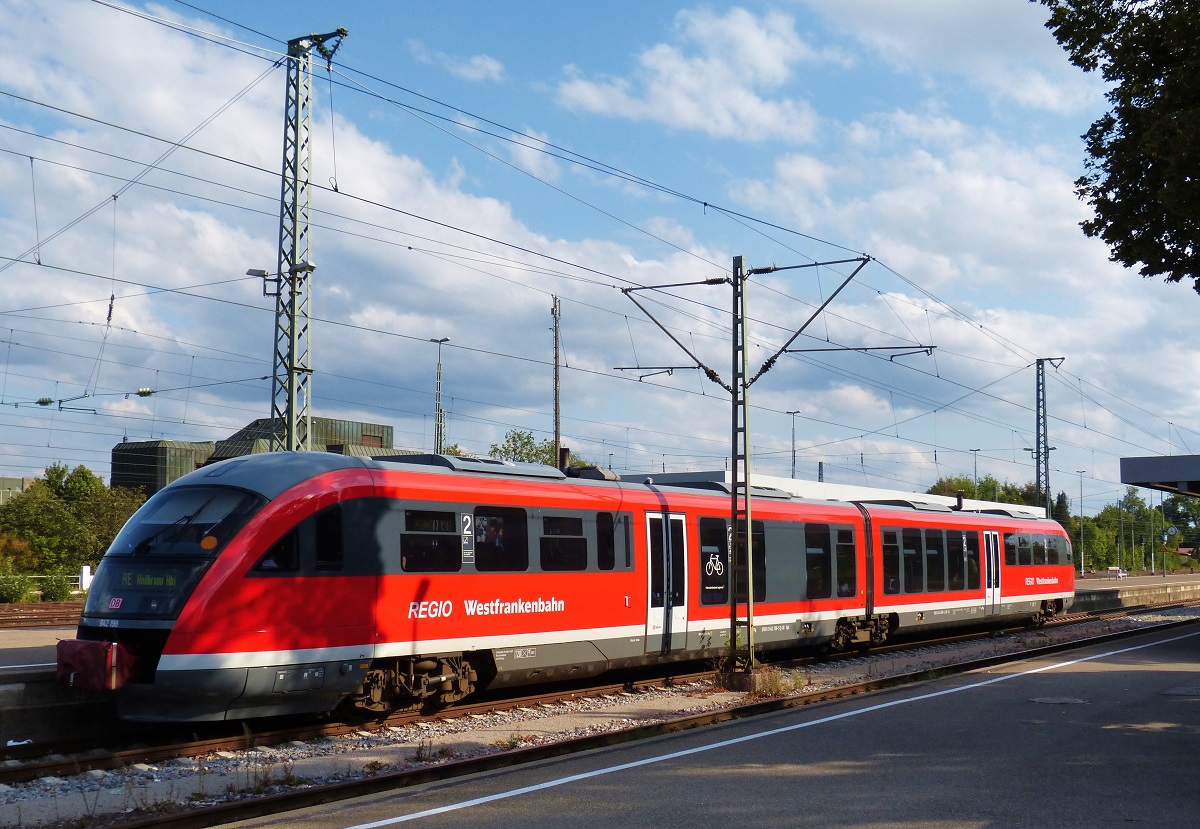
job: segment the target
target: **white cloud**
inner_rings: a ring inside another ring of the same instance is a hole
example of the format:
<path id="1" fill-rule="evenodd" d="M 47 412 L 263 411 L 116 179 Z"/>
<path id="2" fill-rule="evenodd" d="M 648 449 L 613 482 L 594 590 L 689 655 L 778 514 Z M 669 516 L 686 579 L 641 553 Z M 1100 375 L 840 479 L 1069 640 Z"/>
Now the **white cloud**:
<path id="1" fill-rule="evenodd" d="M 546 145 L 550 139 L 547 134 L 527 129 L 524 135 L 514 136 L 514 141 L 507 144 L 512 162 L 521 169 L 544 181 L 557 182 L 561 174 L 560 166 L 553 156 L 543 150 L 550 150 Z"/>
<path id="2" fill-rule="evenodd" d="M 822 0 L 806 0 L 806 5 L 832 28 L 855 38 L 898 71 L 919 75 L 927 86 L 948 89 L 961 83 L 997 98 L 1014 101 L 1025 107 L 1063 114 L 1081 112 L 1097 106 L 1100 93 L 1099 83 L 1070 66 L 1065 54 L 1043 25 L 1049 12 L 1036 3 L 1001 0 L 925 0 L 919 3 L 898 3 L 891 0 L 844 0 L 835 4 Z"/>
<path id="3" fill-rule="evenodd" d="M 633 80 L 617 77 L 590 79 L 576 66 L 566 67 L 568 78 L 558 86 L 557 101 L 569 109 L 640 121 L 655 121 L 675 130 L 695 130 L 714 137 L 753 142 L 773 138 L 801 144 L 814 138 L 820 119 L 806 101 L 789 98 L 772 99 L 769 94 L 791 80 L 797 64 L 820 57 L 797 34 L 793 17 L 773 11 L 760 18 L 739 7 L 720 15 L 708 10 L 681 10 L 675 21 L 676 44 L 655 44 L 639 54 Z"/>
<path id="4" fill-rule="evenodd" d="M 410 38 L 406 43 L 410 52 L 418 62 L 441 67 L 454 76 L 469 81 L 487 81 L 498 82 L 504 80 L 505 72 L 503 64 L 491 56 L 481 54 L 463 58 L 428 48 L 419 41 Z"/>

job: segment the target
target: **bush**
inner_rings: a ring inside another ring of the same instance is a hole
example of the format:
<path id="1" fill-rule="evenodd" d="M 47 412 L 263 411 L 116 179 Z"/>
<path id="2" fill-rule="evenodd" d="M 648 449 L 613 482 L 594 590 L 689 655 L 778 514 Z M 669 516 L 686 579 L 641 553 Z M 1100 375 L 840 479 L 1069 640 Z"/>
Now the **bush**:
<path id="1" fill-rule="evenodd" d="M 6 563 L 0 567 L 0 603 L 15 603 L 24 602 L 32 591 L 32 581 L 28 576 L 16 572 L 11 563 Z"/>
<path id="2" fill-rule="evenodd" d="M 71 579 L 66 573 L 60 571 L 52 573 L 41 580 L 41 598 L 43 602 L 61 602 L 70 600 L 72 596 L 72 584 Z"/>

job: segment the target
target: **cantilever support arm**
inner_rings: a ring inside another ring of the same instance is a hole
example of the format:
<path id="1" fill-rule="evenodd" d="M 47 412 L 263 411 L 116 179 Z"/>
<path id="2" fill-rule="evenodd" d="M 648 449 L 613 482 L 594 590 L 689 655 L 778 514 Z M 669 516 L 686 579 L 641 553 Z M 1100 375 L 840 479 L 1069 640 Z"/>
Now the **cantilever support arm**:
<path id="1" fill-rule="evenodd" d="M 732 394 L 733 390 L 731 386 L 725 383 L 720 377 L 715 370 L 705 365 L 701 360 L 651 314 L 649 310 L 632 295 L 633 288 L 622 288 L 622 292 L 661 330 L 690 358 L 695 362 L 695 368 L 702 370 L 707 378 Z"/>
<path id="2" fill-rule="evenodd" d="M 857 258 L 826 263 L 815 263 L 811 266 L 822 264 L 830 265 L 857 262 L 858 266 L 851 273 L 825 301 L 821 304 L 789 339 L 786 343 L 773 354 L 747 383 L 747 387 L 753 384 L 764 374 L 771 369 L 780 356 L 787 351 L 790 346 L 854 278 L 871 259 L 868 255 Z M 752 270 L 748 272 L 754 274 L 774 272 L 785 268 L 761 268 Z"/>

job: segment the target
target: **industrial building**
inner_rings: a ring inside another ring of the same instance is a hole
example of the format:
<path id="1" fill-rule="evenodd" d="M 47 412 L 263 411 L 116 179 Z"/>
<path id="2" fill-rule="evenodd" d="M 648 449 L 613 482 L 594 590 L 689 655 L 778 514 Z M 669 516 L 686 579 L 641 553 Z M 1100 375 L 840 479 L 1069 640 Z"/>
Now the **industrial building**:
<path id="1" fill-rule="evenodd" d="M 271 451 L 272 419 L 264 418 L 256 420 L 224 440 L 200 442 L 161 440 L 119 443 L 113 448 L 111 459 L 111 486 L 141 489 L 148 497 L 178 478 L 202 466 L 229 458 Z M 415 454 L 416 450 L 395 449 L 393 445 L 393 426 L 315 417 L 311 421 L 310 436 L 312 451 L 322 451 L 345 455 L 368 456 Z"/>

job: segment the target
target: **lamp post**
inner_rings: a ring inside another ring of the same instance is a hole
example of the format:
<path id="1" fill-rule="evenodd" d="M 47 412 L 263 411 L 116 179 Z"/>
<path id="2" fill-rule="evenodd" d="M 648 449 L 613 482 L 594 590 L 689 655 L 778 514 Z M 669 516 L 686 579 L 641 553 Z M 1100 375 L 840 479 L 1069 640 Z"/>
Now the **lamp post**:
<path id="1" fill-rule="evenodd" d="M 795 480 L 796 474 L 796 459 L 795 436 L 795 416 L 801 412 L 798 410 L 785 412 L 791 416 L 791 478 Z"/>
<path id="2" fill-rule="evenodd" d="M 975 498 L 979 498 L 978 487 L 978 470 L 977 465 L 978 453 L 982 450 L 977 448 L 970 450 L 973 455 L 974 463 L 974 470 L 973 485 L 974 489 L 973 496 Z"/>
<path id="3" fill-rule="evenodd" d="M 444 337 L 436 339 L 432 338 L 428 341 L 438 344 L 438 352 L 435 400 L 435 454 L 442 454 L 444 450 L 445 428 L 445 414 L 441 406 L 442 394 L 442 345 L 450 340 Z"/>
<path id="4" fill-rule="evenodd" d="M 1083 577 L 1084 573 L 1084 539 L 1083 516 L 1083 481 L 1082 476 L 1087 470 L 1075 470 L 1080 477 L 1080 492 L 1079 515 L 1080 542 L 1079 546 L 1080 552 L 1080 576 Z"/>

